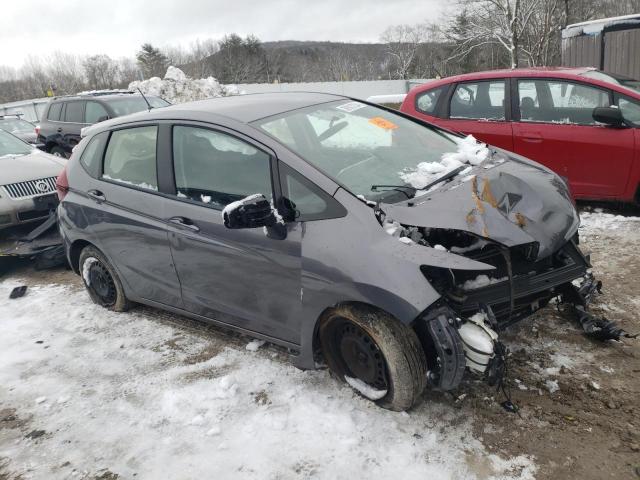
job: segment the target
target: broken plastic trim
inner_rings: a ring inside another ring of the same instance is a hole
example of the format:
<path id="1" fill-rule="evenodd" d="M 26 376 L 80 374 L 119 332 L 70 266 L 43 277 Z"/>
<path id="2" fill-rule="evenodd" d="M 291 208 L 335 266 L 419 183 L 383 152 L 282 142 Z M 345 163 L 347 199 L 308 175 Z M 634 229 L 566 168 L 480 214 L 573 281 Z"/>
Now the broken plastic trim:
<path id="1" fill-rule="evenodd" d="M 597 340 L 603 341 L 612 340 L 618 341 L 622 338 L 637 338 L 639 334 L 631 334 L 622 329 L 614 322 L 609 320 L 605 317 L 598 317 L 592 314 L 588 311 L 588 307 L 596 294 L 602 293 L 602 281 L 596 281 L 592 273 L 587 273 L 584 277 L 579 287 L 571 283 L 564 286 L 560 299 L 561 303 L 567 306 L 567 308 L 577 319 L 586 335 Z"/>

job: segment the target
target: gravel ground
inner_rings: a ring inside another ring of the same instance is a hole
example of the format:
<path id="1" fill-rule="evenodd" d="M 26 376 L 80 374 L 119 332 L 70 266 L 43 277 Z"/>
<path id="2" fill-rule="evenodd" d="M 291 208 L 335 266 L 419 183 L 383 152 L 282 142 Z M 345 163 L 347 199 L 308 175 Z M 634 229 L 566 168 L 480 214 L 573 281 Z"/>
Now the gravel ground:
<path id="1" fill-rule="evenodd" d="M 112 479 L 169 478 L 437 478 L 640 479 L 640 339 L 602 344 L 585 338 L 573 320 L 549 306 L 510 330 L 504 338 L 511 349 L 510 374 L 511 396 L 520 409 L 517 415 L 501 409 L 502 394 L 469 378 L 458 391 L 446 394 L 427 392 L 423 403 L 407 414 L 389 413 L 374 406 L 331 378 L 327 371 L 302 372 L 290 366 L 284 351 L 271 345 L 259 346 L 248 338 L 142 306 L 127 314 L 111 314 L 90 304 L 77 276 L 66 270 L 36 272 L 28 265 L 16 264 L 0 280 L 0 466 L 0 480 L 54 478 Z M 629 332 L 639 333 L 640 281 L 640 220 L 596 212 L 584 214 L 581 232 L 582 249 L 591 252 L 595 275 L 604 281 L 604 293 L 596 298 L 592 311 L 617 321 Z M 6 299 L 12 285 L 29 284 L 28 295 L 17 301 Z"/>

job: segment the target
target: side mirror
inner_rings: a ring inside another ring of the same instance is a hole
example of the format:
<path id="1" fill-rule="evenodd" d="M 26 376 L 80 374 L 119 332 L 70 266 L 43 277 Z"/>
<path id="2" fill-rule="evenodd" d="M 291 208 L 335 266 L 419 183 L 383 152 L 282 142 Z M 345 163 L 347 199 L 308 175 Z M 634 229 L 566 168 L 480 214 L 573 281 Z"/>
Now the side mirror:
<path id="1" fill-rule="evenodd" d="M 98 123 L 108 120 L 110 117 L 107 115 L 103 116 L 102 116 L 98 118 L 96 123 Z"/>
<path id="2" fill-rule="evenodd" d="M 609 126 L 616 127 L 620 127 L 624 126 L 624 119 L 622 113 L 619 108 L 615 107 L 595 107 L 592 114 L 594 120 L 598 122 Z"/>
<path id="3" fill-rule="evenodd" d="M 222 214 L 225 227 L 232 229 L 239 229 L 265 227 L 272 227 L 276 225 L 278 221 L 269 201 L 261 194 L 254 194 L 243 199 L 229 204 L 223 209 Z"/>

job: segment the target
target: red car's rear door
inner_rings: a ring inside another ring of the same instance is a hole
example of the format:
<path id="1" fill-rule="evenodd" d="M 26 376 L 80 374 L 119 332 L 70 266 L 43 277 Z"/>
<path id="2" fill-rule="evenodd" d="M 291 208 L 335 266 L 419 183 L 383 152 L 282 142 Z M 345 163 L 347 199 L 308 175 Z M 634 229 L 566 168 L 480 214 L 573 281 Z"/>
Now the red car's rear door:
<path id="1" fill-rule="evenodd" d="M 508 150 L 513 150 L 512 127 L 510 120 L 510 112 L 508 108 L 508 85 L 503 78 L 484 81 L 474 81 L 459 83 L 453 88 L 447 102 L 445 118 L 438 119 L 437 124 L 449 129 L 466 134 L 471 134 L 480 141 Z"/>
<path id="2" fill-rule="evenodd" d="M 545 165 L 569 180 L 574 196 L 579 198 L 606 199 L 618 198 L 623 193 L 633 161 L 634 151 L 634 135 L 632 129 L 616 129 L 597 124 L 592 117 L 593 108 L 611 105 L 611 92 L 583 83 L 552 79 L 519 79 L 513 89 L 518 103 L 518 117 L 513 125 L 514 146 L 513 151 Z"/>

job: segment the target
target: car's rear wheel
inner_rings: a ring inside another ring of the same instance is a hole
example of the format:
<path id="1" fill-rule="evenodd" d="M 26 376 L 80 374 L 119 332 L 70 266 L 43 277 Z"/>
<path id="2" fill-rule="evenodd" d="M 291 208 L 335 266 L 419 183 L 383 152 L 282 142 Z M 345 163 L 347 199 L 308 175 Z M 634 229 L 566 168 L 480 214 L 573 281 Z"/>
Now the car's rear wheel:
<path id="1" fill-rule="evenodd" d="M 130 307 L 130 303 L 126 297 L 122 284 L 115 270 L 101 252 L 93 246 L 87 246 L 82 250 L 79 260 L 79 270 L 85 286 L 93 302 L 110 310 L 120 312 L 125 311 Z"/>
<path id="2" fill-rule="evenodd" d="M 427 370 L 426 359 L 419 341 L 414 331 L 387 313 L 370 307 L 349 305 L 336 308 L 330 312 L 320 325 L 319 338 L 323 353 L 328 366 L 337 377 L 345 381 L 361 394 L 384 408 L 397 411 L 407 410 L 417 403 L 425 387 Z"/>
<path id="3" fill-rule="evenodd" d="M 51 154 L 58 157 L 65 158 L 66 158 L 66 155 L 63 149 L 59 147 L 53 147 L 50 151 Z"/>

